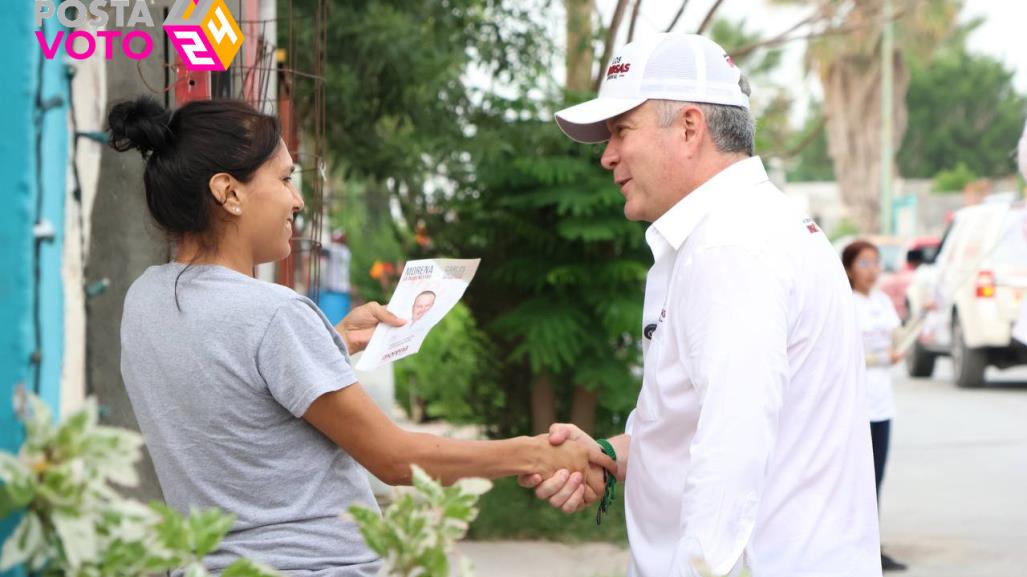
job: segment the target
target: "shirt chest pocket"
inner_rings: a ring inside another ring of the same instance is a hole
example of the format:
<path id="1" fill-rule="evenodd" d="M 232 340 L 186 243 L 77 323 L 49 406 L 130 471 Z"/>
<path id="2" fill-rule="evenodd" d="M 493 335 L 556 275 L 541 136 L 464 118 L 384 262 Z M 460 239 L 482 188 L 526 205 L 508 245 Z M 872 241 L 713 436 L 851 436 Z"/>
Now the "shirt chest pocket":
<path id="1" fill-rule="evenodd" d="M 635 418 L 642 422 L 653 421 L 663 418 L 671 418 L 676 422 L 684 415 L 692 413 L 695 409 L 696 391 L 690 377 L 691 371 L 689 363 L 685 361 L 685 355 L 666 324 L 662 324 L 655 334 L 645 357 L 643 384 L 639 396 Z"/>
<path id="2" fill-rule="evenodd" d="M 652 335 L 652 339 L 645 354 L 644 361 L 643 382 L 636 408 L 636 418 L 643 422 L 649 422 L 657 420 L 661 416 L 663 405 L 661 390 L 662 383 L 665 379 L 661 373 L 671 345 L 666 337 L 666 327 L 662 323 Z"/>

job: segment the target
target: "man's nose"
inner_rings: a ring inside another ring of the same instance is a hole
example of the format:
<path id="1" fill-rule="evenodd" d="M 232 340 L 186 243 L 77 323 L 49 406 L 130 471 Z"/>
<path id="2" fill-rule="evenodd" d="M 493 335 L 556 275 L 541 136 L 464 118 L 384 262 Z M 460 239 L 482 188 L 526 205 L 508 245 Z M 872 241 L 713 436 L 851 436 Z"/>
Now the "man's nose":
<path id="1" fill-rule="evenodd" d="M 611 171 L 615 168 L 619 161 L 619 154 L 613 140 L 610 140 L 607 144 L 601 157 L 601 165 L 606 169 Z"/>

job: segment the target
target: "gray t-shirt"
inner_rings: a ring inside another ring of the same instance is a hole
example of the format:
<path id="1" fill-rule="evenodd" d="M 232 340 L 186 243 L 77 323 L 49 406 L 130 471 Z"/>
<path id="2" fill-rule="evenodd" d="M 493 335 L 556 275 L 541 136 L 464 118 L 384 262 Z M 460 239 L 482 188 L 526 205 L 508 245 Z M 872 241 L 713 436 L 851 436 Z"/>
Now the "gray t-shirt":
<path id="1" fill-rule="evenodd" d="M 316 398 L 356 382 L 342 339 L 314 303 L 285 287 L 264 282 L 220 266 L 206 265 L 188 267 L 178 280 L 178 309 L 175 298 L 176 277 L 186 266 L 177 262 L 151 267 L 132 285 L 125 300 L 121 331 L 121 369 L 128 393 L 168 504 L 183 513 L 192 508 L 217 507 L 236 515 L 236 523 L 218 550 L 204 561 L 210 570 L 218 573 L 238 557 L 252 558 L 290 574 L 324 577 L 368 577 L 376 575 L 382 563 L 368 548 L 354 523 L 339 516 L 355 503 L 377 508 L 363 469 L 353 458 L 301 418 Z"/>

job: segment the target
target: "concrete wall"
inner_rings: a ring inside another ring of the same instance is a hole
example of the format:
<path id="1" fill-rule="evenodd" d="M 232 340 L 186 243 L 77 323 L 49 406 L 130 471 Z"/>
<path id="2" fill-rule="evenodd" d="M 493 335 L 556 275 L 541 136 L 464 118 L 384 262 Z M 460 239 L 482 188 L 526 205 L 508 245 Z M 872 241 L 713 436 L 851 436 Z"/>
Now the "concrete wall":
<path id="1" fill-rule="evenodd" d="M 898 230 L 908 236 L 924 236 L 928 235 L 939 236 L 944 232 L 949 214 L 965 206 L 965 200 L 962 194 L 937 193 L 931 192 L 931 180 L 907 180 L 902 183 L 901 193 L 913 199 L 911 208 L 906 211 L 915 213 L 915 217 L 907 218 L 906 228 L 900 227 L 903 223 L 899 222 Z M 896 210 L 896 218 L 902 217 L 901 211 Z M 913 224 L 909 224 L 908 220 L 914 220 Z"/>
<path id="2" fill-rule="evenodd" d="M 896 180 L 894 220 L 896 235 L 909 237 L 927 235 L 940 235 L 945 229 L 947 214 L 962 207 L 966 204 L 962 194 L 941 194 L 931 192 L 931 181 L 919 179 Z M 842 203 L 840 191 L 836 182 L 796 182 L 784 184 L 781 188 L 799 208 L 814 218 L 828 234 L 832 234 L 845 220 L 852 221 L 851 211 Z M 870 234 L 876 231 L 862 231 Z"/>
<path id="3" fill-rule="evenodd" d="M 88 257 L 85 273 L 85 283 L 109 282 L 107 291 L 88 300 L 86 304 L 86 380 L 88 393 L 96 396 L 102 411 L 101 420 L 105 424 L 138 430 L 138 425 L 131 408 L 120 372 L 120 327 L 123 301 L 129 286 L 148 266 L 169 262 L 171 247 L 148 215 L 143 188 L 143 160 L 136 151 L 120 153 L 104 146 L 100 151 L 95 200 L 89 218 L 91 232 L 88 242 Z M 108 61 L 105 82 L 107 109 L 115 102 L 148 93 L 147 84 L 160 91 L 165 85 L 165 42 L 155 42 L 153 53 L 137 67 L 136 61 L 120 58 Z M 140 486 L 129 494 L 134 497 L 146 500 L 163 498 L 148 454 L 140 466 Z M 158 0 L 150 5 L 154 20 L 163 20 L 164 9 L 172 7 L 173 0 Z M 161 94 L 155 94 L 158 100 L 165 99 Z M 124 34 L 132 28 L 122 28 Z M 150 33 L 150 28 L 140 27 Z"/>

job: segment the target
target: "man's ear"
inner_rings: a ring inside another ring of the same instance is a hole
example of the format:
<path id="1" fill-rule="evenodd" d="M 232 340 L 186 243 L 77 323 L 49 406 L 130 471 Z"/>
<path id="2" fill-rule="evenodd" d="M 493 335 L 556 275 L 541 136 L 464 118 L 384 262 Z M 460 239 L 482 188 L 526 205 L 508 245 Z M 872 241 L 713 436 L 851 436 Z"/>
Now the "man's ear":
<path id="1" fill-rule="evenodd" d="M 682 124 L 683 137 L 689 149 L 690 153 L 698 149 L 700 144 L 706 133 L 706 121 L 704 112 L 698 106 L 692 105 L 687 105 L 681 111 L 681 116 L 680 120 Z"/>

